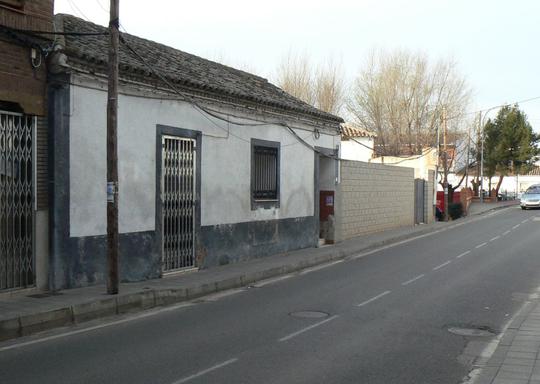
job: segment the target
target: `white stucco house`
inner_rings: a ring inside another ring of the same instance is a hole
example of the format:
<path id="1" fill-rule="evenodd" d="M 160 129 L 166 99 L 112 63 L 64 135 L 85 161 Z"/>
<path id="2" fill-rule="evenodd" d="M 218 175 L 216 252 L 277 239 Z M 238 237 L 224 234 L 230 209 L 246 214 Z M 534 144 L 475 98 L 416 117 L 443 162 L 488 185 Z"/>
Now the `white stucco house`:
<path id="1" fill-rule="evenodd" d="M 374 133 L 350 123 L 342 123 L 341 138 L 340 158 L 347 160 L 362 161 L 366 162 L 370 161 L 374 153 L 374 142 L 377 135 Z"/>
<path id="2" fill-rule="evenodd" d="M 120 264 L 121 280 L 131 281 L 157 277 L 183 269 L 208 267 L 317 245 L 319 229 L 319 191 L 324 178 L 330 180 L 322 189 L 332 188 L 342 119 L 319 110 L 289 95 L 263 78 L 131 35 L 122 33 L 118 122 Z M 51 233 L 50 286 L 54 289 L 82 286 L 104 281 L 106 273 L 106 149 L 107 55 L 108 39 L 105 28 L 68 15 L 56 15 L 55 30 L 62 32 L 93 33 L 97 35 L 68 35 L 59 39 L 49 84 Z"/>
<path id="3" fill-rule="evenodd" d="M 437 152 L 436 148 L 425 148 L 420 155 L 404 156 L 380 156 L 374 157 L 369 161 L 373 163 L 391 165 L 395 166 L 413 168 L 415 171 L 415 178 L 419 178 L 428 180 L 430 172 L 435 172 L 437 168 Z"/>

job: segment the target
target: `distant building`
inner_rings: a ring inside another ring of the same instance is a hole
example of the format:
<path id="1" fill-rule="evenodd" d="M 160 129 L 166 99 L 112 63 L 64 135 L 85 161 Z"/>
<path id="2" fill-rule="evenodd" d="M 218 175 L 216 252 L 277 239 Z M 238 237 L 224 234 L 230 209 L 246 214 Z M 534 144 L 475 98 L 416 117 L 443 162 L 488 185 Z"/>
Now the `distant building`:
<path id="1" fill-rule="evenodd" d="M 370 162 L 373 163 L 413 168 L 415 171 L 415 178 L 419 178 L 428 180 L 430 171 L 433 172 L 437 169 L 437 152 L 436 148 L 425 148 L 421 155 L 403 156 L 378 156 L 371 159 Z"/>
<path id="2" fill-rule="evenodd" d="M 347 160 L 351 160 L 368 162 L 373 157 L 374 151 L 374 141 L 376 137 L 376 134 L 362 128 L 358 127 L 351 123 L 343 123 L 341 133 L 341 141 L 340 158 Z"/>

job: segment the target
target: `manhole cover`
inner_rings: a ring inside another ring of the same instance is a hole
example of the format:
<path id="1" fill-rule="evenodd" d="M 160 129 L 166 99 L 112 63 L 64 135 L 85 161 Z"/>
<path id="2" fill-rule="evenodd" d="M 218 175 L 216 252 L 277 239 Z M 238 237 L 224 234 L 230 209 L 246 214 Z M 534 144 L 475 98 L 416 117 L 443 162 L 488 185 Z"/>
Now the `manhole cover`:
<path id="1" fill-rule="evenodd" d="M 322 318 L 327 317 L 330 315 L 328 313 L 320 311 L 299 311 L 295 312 L 291 312 L 290 315 L 294 317 L 303 318 Z"/>
<path id="2" fill-rule="evenodd" d="M 495 335 L 495 332 L 488 327 L 484 326 L 477 326 L 475 327 L 450 327 L 448 330 L 450 333 L 462 336 L 480 337 L 493 336 Z"/>

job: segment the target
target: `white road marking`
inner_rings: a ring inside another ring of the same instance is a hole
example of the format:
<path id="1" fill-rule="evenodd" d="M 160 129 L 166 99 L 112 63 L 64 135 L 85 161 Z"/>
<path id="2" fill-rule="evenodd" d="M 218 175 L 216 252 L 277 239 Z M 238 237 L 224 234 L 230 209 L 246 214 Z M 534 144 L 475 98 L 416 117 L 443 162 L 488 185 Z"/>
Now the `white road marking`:
<path id="1" fill-rule="evenodd" d="M 238 358 L 234 358 L 221 363 L 207 369 L 201 371 L 192 375 L 179 380 L 171 384 L 182 384 L 211 372 L 224 367 L 228 365 L 232 364 L 238 361 Z"/>
<path id="2" fill-rule="evenodd" d="M 187 307 L 193 306 L 196 304 L 187 302 L 189 303 L 183 303 L 176 305 L 149 312 L 145 312 L 140 314 L 131 316 L 123 319 L 82 329 L 72 331 L 28 341 L 10 345 L 4 347 L 0 347 L 0 352 L 7 350 L 15 349 L 52 340 L 58 339 L 78 334 L 90 332 L 99 329 L 113 326 L 157 315 L 164 312 L 168 312 Z"/>
<path id="3" fill-rule="evenodd" d="M 196 300 L 201 300 L 205 302 L 214 302 L 218 301 L 223 298 L 236 294 L 240 293 L 245 292 L 245 288 L 244 287 L 242 288 L 232 289 L 230 290 L 214 293 L 203 297 Z"/>
<path id="4" fill-rule="evenodd" d="M 306 274 L 312 272 L 327 268 L 340 263 L 344 262 L 343 258 L 342 260 L 332 261 L 334 262 L 327 263 L 317 266 L 309 268 L 307 268 L 298 273 L 300 275 Z"/>
<path id="5" fill-rule="evenodd" d="M 521 225 L 519 224 L 515 225 L 511 228 L 514 229 L 516 229 Z"/>
<path id="6" fill-rule="evenodd" d="M 403 286 L 405 286 L 418 280 L 424 277 L 426 275 L 422 274 L 420 275 L 419 275 L 407 281 L 402 283 Z"/>
<path id="7" fill-rule="evenodd" d="M 359 304 L 356 306 L 360 307 L 364 306 L 368 304 L 381 298 L 386 295 L 390 294 L 392 292 L 390 291 L 386 291 L 374 297 Z"/>
<path id="8" fill-rule="evenodd" d="M 474 247 L 477 249 L 480 248 L 488 244 L 485 242 L 480 244 Z"/>
<path id="9" fill-rule="evenodd" d="M 263 280 L 262 280 L 251 285 L 251 287 L 258 288 L 284 280 L 291 278 L 295 276 L 294 274 L 288 274 L 286 275 L 280 276 Z"/>
<path id="10" fill-rule="evenodd" d="M 296 332 L 290 334 L 280 339 L 279 338 L 279 342 L 287 341 L 288 340 L 303 333 L 320 326 L 339 317 L 338 315 L 334 315 L 320 322 L 311 325 Z"/>
<path id="11" fill-rule="evenodd" d="M 508 230 L 506 231 L 501 235 L 504 236 L 510 233 L 512 231 Z"/>
<path id="12" fill-rule="evenodd" d="M 382 251 L 417 240 L 444 232 L 450 229 L 450 227 L 446 227 L 431 232 L 420 235 L 394 243 L 387 245 L 379 247 L 375 249 L 351 256 L 346 258 L 346 260 L 353 260 L 358 259 Z M 452 229 L 458 227 L 486 219 L 489 216 L 485 215 L 481 215 L 476 217 L 475 217 L 457 224 L 452 224 Z M 501 209 L 489 214 L 492 215 L 497 215 L 502 213 L 506 210 Z"/>
<path id="13" fill-rule="evenodd" d="M 433 272 L 434 271 L 438 270 L 450 264 L 451 263 L 450 259 L 449 261 L 446 261 L 446 262 L 439 265 L 433 268 Z"/>
<path id="14" fill-rule="evenodd" d="M 462 258 L 464 256 L 472 252 L 469 250 L 467 251 L 466 251 L 457 256 L 456 255 L 456 259 Z"/>
<path id="15" fill-rule="evenodd" d="M 494 241 L 500 238 L 500 236 L 495 236 L 494 238 L 490 239 L 490 242 Z"/>
<path id="16" fill-rule="evenodd" d="M 521 222 L 522 224 L 526 223 L 529 219 L 526 219 Z"/>

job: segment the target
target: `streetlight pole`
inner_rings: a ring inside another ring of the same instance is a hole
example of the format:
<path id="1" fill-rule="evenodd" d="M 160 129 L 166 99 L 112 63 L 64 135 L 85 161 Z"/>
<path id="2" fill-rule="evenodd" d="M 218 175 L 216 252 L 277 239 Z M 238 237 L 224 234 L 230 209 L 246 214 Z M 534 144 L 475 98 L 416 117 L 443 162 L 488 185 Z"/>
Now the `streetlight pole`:
<path id="1" fill-rule="evenodd" d="M 504 105 L 502 106 L 496 106 L 488 109 L 481 118 L 480 120 L 481 140 L 481 152 L 480 175 L 480 203 L 483 204 L 483 189 L 484 159 L 484 137 L 485 139 L 484 130 L 484 120 L 488 113 L 494 109 L 503 107 Z M 480 115 L 482 114 L 480 111 Z"/>
<path id="2" fill-rule="evenodd" d="M 448 162 L 447 139 L 447 127 L 446 108 L 443 108 L 442 114 L 443 130 L 443 167 L 444 175 L 443 179 L 444 201 L 444 221 L 449 221 L 449 204 L 448 177 Z"/>

